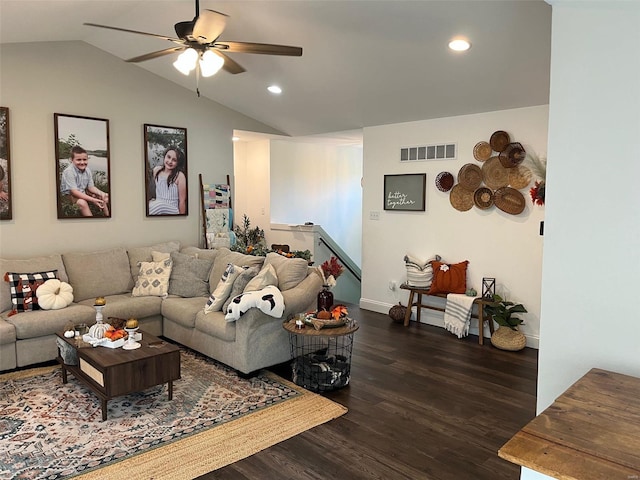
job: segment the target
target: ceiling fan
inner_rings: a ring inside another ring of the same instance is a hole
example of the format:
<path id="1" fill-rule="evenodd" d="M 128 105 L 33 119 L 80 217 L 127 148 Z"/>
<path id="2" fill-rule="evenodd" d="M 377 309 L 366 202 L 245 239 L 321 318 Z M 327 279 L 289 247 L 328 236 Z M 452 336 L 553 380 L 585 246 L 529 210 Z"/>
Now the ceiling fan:
<path id="1" fill-rule="evenodd" d="M 155 37 L 177 44 L 172 47 L 131 58 L 125 61 L 135 63 L 149 60 L 179 52 L 183 52 L 174 63 L 174 67 L 187 76 L 191 70 L 197 69 L 197 74 L 201 74 L 206 77 L 215 74 L 221 68 L 232 74 L 243 73 L 245 69 L 225 53 L 247 53 L 273 55 L 302 56 L 302 47 L 269 44 L 231 41 L 217 41 L 225 28 L 228 16 L 222 13 L 211 10 L 205 10 L 200 14 L 199 0 L 195 0 L 195 17 L 190 21 L 182 21 L 175 24 L 174 28 L 178 38 L 116 27 L 91 23 L 84 23 L 84 25 Z"/>

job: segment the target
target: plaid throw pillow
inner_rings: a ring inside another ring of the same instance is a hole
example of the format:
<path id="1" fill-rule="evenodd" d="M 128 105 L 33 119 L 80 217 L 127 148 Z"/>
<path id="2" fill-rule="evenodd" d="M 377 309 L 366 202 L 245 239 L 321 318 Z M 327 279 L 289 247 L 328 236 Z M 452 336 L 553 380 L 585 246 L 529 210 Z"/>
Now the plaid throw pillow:
<path id="1" fill-rule="evenodd" d="M 31 273 L 20 273 L 6 272 L 4 276 L 4 280 L 10 283 L 10 291 L 12 304 L 13 308 L 9 314 L 9 316 L 22 312 L 42 309 L 38 305 L 36 293 L 38 287 L 48 280 L 57 278 L 57 270 L 52 271 Z"/>

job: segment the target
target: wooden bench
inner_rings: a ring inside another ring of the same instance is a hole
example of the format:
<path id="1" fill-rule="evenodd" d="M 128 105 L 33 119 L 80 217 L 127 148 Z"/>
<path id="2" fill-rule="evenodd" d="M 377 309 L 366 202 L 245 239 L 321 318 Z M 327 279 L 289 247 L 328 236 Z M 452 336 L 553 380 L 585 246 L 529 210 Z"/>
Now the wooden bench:
<path id="1" fill-rule="evenodd" d="M 421 309 L 424 308 L 444 312 L 445 308 L 440 307 L 423 303 L 423 295 L 442 298 L 446 299 L 446 294 L 442 293 L 430 294 L 428 289 L 410 286 L 406 284 L 402 284 L 399 288 L 409 291 L 409 299 L 404 321 L 404 326 L 409 326 L 412 306 L 416 306 L 416 319 L 419 325 L 421 316 Z M 472 313 L 470 318 L 478 319 L 479 330 L 478 341 L 481 346 L 484 342 L 484 322 L 487 321 L 489 325 L 490 333 L 494 334 L 494 327 L 492 319 L 484 319 L 483 306 L 488 302 L 481 298 L 476 298 L 473 305 L 477 305 L 477 313 Z"/>

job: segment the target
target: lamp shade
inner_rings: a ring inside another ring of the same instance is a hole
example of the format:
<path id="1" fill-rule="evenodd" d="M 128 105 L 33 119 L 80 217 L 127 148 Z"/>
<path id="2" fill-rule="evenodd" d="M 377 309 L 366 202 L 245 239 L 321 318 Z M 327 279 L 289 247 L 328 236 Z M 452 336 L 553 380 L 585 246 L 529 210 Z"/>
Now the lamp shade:
<path id="1" fill-rule="evenodd" d="M 202 55 L 200 62 L 200 70 L 203 77 L 209 77 L 217 73 L 222 67 L 224 63 L 224 59 L 210 50 L 206 50 Z"/>
<path id="2" fill-rule="evenodd" d="M 175 68 L 183 74 L 186 75 L 196 67 L 196 63 L 198 59 L 198 53 L 194 48 L 189 48 L 179 55 L 177 59 L 173 64 Z"/>

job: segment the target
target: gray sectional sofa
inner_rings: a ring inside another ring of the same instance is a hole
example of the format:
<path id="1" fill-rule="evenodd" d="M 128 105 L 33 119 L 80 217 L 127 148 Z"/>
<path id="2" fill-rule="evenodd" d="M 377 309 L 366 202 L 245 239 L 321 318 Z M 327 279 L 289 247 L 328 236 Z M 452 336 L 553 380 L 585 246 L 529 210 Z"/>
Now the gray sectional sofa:
<path id="1" fill-rule="evenodd" d="M 0 287 L 0 371 L 26 366 L 55 359 L 57 355 L 55 332 L 62 331 L 68 322 L 94 324 L 96 315 L 94 305 L 96 297 L 105 296 L 104 317 L 137 318 L 141 329 L 154 335 L 161 335 L 204 354 L 245 374 L 289 360 L 291 355 L 287 332 L 282 328 L 282 322 L 294 314 L 314 308 L 317 294 L 322 289 L 322 279 L 315 268 L 300 265 L 301 259 L 288 259 L 274 253 L 263 257 L 245 255 L 225 248 L 205 250 L 194 247 L 181 248 L 175 241 L 145 247 L 121 248 L 85 253 L 75 252 L 23 259 L 0 259 L 0 272 L 31 273 L 56 270 L 59 279 L 70 284 L 74 290 L 74 302 L 59 310 L 33 310 L 10 315 L 12 308 L 10 286 L 5 280 Z M 257 308 L 251 308 L 237 321 L 227 322 L 223 311 L 205 313 L 204 307 L 229 263 L 240 266 L 262 267 L 265 262 L 271 263 L 277 274 L 279 287 L 284 298 L 285 310 L 281 318 L 268 316 Z M 170 253 L 176 261 L 170 277 L 168 296 L 133 296 L 132 292 L 139 274 L 139 262 L 153 262 L 152 252 Z M 174 295 L 175 290 L 183 295 Z"/>

